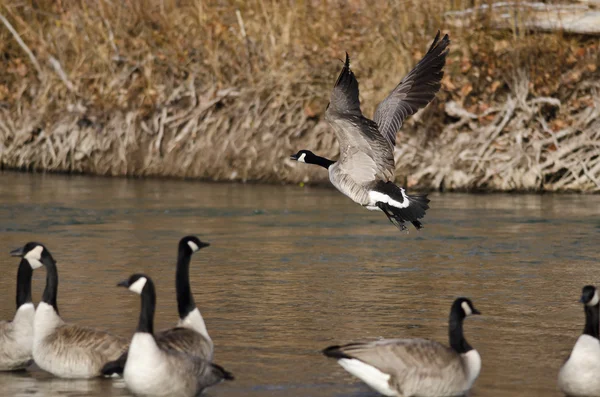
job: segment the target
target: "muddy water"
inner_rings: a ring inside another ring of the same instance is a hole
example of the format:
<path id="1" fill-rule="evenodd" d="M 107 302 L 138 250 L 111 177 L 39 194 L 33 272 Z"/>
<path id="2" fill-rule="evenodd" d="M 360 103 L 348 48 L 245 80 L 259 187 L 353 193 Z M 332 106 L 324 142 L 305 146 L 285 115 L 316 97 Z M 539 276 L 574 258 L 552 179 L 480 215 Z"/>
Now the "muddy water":
<path id="1" fill-rule="evenodd" d="M 130 336 L 135 327 L 140 299 L 114 285 L 133 272 L 146 272 L 154 278 L 158 289 L 157 329 L 176 324 L 174 284 L 175 258 L 178 238 L 193 233 L 212 244 L 193 257 L 191 271 L 193 290 L 216 346 L 215 360 L 236 375 L 236 381 L 209 389 L 209 396 L 372 396 L 377 395 L 318 352 L 327 345 L 366 338 L 387 337 L 427 337 L 446 342 L 446 324 L 450 303 L 459 294 L 471 297 L 483 316 L 466 320 L 466 338 L 482 355 L 483 367 L 472 396 L 558 396 L 555 379 L 560 366 L 583 328 L 583 313 L 577 301 L 583 284 L 599 282 L 600 205 L 598 196 L 508 195 L 434 195 L 422 233 L 400 234 L 381 214 L 365 211 L 331 189 L 317 188 L 215 184 L 179 181 L 115 179 L 2 173 L 0 177 L 0 253 L 0 294 L 0 318 L 12 319 L 17 261 L 7 253 L 31 239 L 45 243 L 58 261 L 60 280 L 58 304 L 65 320 Z M 56 379 L 35 368 L 19 374 L 0 374 L 0 391 L 6 396 L 128 396 L 122 380 L 71 381 Z M 34 273 L 34 301 L 41 297 L 45 274 L 43 268 Z"/>

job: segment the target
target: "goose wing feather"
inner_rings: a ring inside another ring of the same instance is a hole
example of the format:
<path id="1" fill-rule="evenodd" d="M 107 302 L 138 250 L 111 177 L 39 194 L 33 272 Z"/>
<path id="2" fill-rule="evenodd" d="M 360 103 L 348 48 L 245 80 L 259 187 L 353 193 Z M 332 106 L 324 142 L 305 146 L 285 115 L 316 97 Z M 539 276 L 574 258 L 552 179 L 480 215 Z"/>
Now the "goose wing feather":
<path id="1" fill-rule="evenodd" d="M 382 135 L 394 146 L 396 139 L 396 134 L 405 119 L 427 105 L 435 96 L 441 86 L 441 80 L 444 75 L 443 71 L 450 41 L 447 34 L 439 41 L 439 30 L 427 53 L 421 60 L 378 106 L 374 115 L 374 120 L 377 124 Z"/>
<path id="2" fill-rule="evenodd" d="M 173 350 L 163 350 L 164 354 L 172 373 L 178 378 L 179 386 L 187 390 L 195 390 L 198 395 L 204 389 L 227 379 L 233 379 L 233 376 L 221 367 L 206 360 Z"/>
<path id="3" fill-rule="evenodd" d="M 390 339 L 363 343 L 350 344 L 339 348 L 344 355 L 357 359 L 399 379 L 409 375 L 431 378 L 441 378 L 447 373 L 459 374 L 459 378 L 465 374 L 462 361 L 457 353 L 448 347 L 434 341 L 422 339 Z"/>
<path id="4" fill-rule="evenodd" d="M 82 354 L 90 356 L 100 367 L 108 361 L 115 360 L 127 349 L 128 343 L 125 339 L 103 331 L 71 324 L 64 324 L 56 329 L 56 331 L 47 336 L 45 342 L 50 345 L 66 346 L 64 348 L 74 351 L 78 351 Z"/>
<path id="5" fill-rule="evenodd" d="M 212 342 L 209 341 L 199 333 L 190 329 L 182 327 L 178 327 L 165 330 L 156 335 L 156 341 L 159 346 L 164 349 L 169 349 L 199 357 L 206 360 L 211 361 L 213 354 L 213 347 Z"/>
<path id="6" fill-rule="evenodd" d="M 364 117 L 360 109 L 358 82 L 350 68 L 349 58 L 346 53 L 346 60 L 332 92 L 330 103 L 326 112 L 326 118 L 333 128 L 340 147 L 340 158 L 339 163 L 344 164 L 347 173 L 354 172 L 360 169 L 367 168 L 366 172 L 373 174 L 379 179 L 388 181 L 394 177 L 394 165 L 393 148 L 385 138 L 380 134 L 376 123 Z M 357 153 L 365 154 L 365 159 L 355 160 Z M 360 183 L 363 178 L 359 177 L 356 183 Z M 365 164 L 366 158 L 370 159 Z"/>

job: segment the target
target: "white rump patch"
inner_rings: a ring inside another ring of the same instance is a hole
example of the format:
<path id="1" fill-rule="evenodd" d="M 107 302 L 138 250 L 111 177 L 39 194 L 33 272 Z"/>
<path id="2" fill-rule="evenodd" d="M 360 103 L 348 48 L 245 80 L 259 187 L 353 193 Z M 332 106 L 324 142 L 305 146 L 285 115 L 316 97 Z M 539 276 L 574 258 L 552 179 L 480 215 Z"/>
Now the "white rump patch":
<path id="1" fill-rule="evenodd" d="M 187 243 L 193 252 L 195 252 L 199 250 L 199 246 L 192 241 L 188 241 Z"/>
<path id="2" fill-rule="evenodd" d="M 129 290 L 130 290 L 138 294 L 142 294 L 141 293 L 147 281 L 148 280 L 144 277 L 140 277 L 139 279 L 129 286 Z"/>
<path id="3" fill-rule="evenodd" d="M 404 189 L 400 187 L 404 200 L 403 202 L 399 202 L 393 199 L 388 195 L 380 192 L 374 191 L 369 191 L 369 198 L 371 201 L 372 206 L 377 202 L 383 202 L 397 208 L 407 208 L 410 204 L 410 203 Z"/>
<path id="4" fill-rule="evenodd" d="M 305 153 L 302 153 L 300 157 L 296 160 L 299 162 L 305 162 L 306 153 L 305 155 Z"/>
<path id="5" fill-rule="evenodd" d="M 594 295 L 592 299 L 585 305 L 589 306 L 593 306 L 597 305 L 600 300 L 600 299 L 597 288 L 594 293 Z"/>
<path id="6" fill-rule="evenodd" d="M 361 361 L 356 359 L 349 359 L 343 358 L 338 360 L 338 363 L 347 371 L 360 379 L 376 391 L 386 396 L 396 396 L 397 392 L 390 387 L 389 383 L 390 375 L 382 372 L 376 368 Z"/>
<path id="7" fill-rule="evenodd" d="M 465 316 L 468 316 L 472 314 L 472 310 L 469 304 L 465 301 L 461 303 L 461 306 L 465 314 Z"/>
<path id="8" fill-rule="evenodd" d="M 44 249 L 44 247 L 40 245 L 38 245 L 27 253 L 24 257 L 28 262 L 32 268 L 32 269 L 36 269 L 42 267 L 43 265 L 41 262 L 41 256 Z"/>

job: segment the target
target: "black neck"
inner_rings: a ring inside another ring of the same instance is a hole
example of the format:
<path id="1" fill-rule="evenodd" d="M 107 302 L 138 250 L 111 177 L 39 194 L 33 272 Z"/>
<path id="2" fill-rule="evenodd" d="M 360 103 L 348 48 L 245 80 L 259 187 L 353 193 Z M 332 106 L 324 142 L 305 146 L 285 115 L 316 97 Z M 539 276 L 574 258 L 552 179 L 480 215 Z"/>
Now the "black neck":
<path id="1" fill-rule="evenodd" d="M 138 325 L 136 331 L 137 332 L 153 334 L 153 324 L 156 302 L 156 295 L 154 285 L 151 279 L 147 279 L 146 283 L 142 291 L 141 296 L 141 308 Z"/>
<path id="2" fill-rule="evenodd" d="M 23 304 L 32 302 L 31 283 L 33 271 L 29 263 L 26 259 L 21 259 L 21 261 L 18 270 L 17 279 L 16 302 L 17 309 Z"/>
<path id="3" fill-rule="evenodd" d="M 589 335 L 597 339 L 599 339 L 600 334 L 599 330 L 600 324 L 600 303 L 593 306 L 584 305 L 584 309 L 585 315 L 586 320 L 584 329 L 583 334 Z"/>
<path id="4" fill-rule="evenodd" d="M 460 354 L 465 353 L 473 349 L 468 343 L 464 337 L 463 330 L 463 326 L 464 314 L 459 312 L 460 308 L 459 306 L 456 310 L 452 310 L 450 315 L 449 326 L 449 340 L 451 348 Z"/>
<path id="5" fill-rule="evenodd" d="M 42 262 L 46 269 L 47 274 L 46 281 L 46 285 L 42 297 L 42 301 L 52 306 L 58 315 L 59 311 L 57 305 L 58 272 L 57 270 L 56 263 L 50 256 L 46 256 L 42 258 Z"/>
<path id="6" fill-rule="evenodd" d="M 179 316 L 182 320 L 192 311 L 196 308 L 196 306 L 190 285 L 189 274 L 189 269 L 192 253 L 191 249 L 185 244 L 179 245 L 176 273 L 176 291 Z"/>
<path id="7" fill-rule="evenodd" d="M 315 155 L 314 154 L 314 159 L 311 159 L 310 163 L 318 165 L 323 167 L 324 168 L 328 169 L 331 165 L 335 163 L 335 161 L 332 161 L 326 158 Z"/>

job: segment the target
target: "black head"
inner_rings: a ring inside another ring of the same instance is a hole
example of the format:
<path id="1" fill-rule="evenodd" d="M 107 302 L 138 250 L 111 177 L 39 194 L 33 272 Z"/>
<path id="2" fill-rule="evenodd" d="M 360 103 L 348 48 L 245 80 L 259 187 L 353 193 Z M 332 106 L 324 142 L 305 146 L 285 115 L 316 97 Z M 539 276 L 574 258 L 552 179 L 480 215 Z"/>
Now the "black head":
<path id="1" fill-rule="evenodd" d="M 292 161 L 293 160 L 300 162 L 309 163 L 315 163 L 316 157 L 313 152 L 312 152 L 308 150 L 300 150 L 299 152 L 289 157 Z"/>
<path id="2" fill-rule="evenodd" d="M 588 285 L 583 287 L 582 291 L 582 295 L 579 301 L 587 306 L 593 306 L 597 305 L 600 301 L 600 298 L 597 291 L 596 287 L 595 287 L 591 285 Z"/>
<path id="3" fill-rule="evenodd" d="M 44 265 L 44 263 L 55 263 L 49 251 L 43 244 L 35 242 L 28 242 L 25 246 L 16 249 L 10 252 L 11 256 L 21 257 L 27 260 L 30 265 L 32 269 L 36 269 Z"/>
<path id="4" fill-rule="evenodd" d="M 143 274 L 132 274 L 129 278 L 118 283 L 117 286 L 124 287 L 138 294 L 141 294 L 149 280 L 149 277 Z"/>
<path id="5" fill-rule="evenodd" d="M 195 236 L 186 236 L 181 239 L 179 243 L 179 250 L 186 252 L 190 254 L 195 252 L 203 248 L 210 246 L 210 244 L 206 242 L 203 242 Z"/>
<path id="6" fill-rule="evenodd" d="M 458 314 L 460 318 L 464 318 L 473 315 L 480 315 L 481 313 L 474 306 L 470 299 L 464 297 L 460 297 L 455 300 L 452 306 L 451 312 Z"/>

